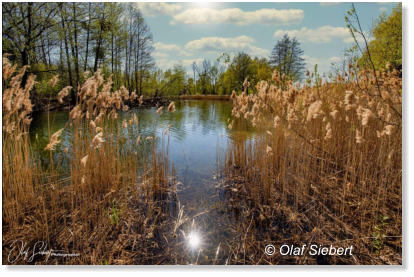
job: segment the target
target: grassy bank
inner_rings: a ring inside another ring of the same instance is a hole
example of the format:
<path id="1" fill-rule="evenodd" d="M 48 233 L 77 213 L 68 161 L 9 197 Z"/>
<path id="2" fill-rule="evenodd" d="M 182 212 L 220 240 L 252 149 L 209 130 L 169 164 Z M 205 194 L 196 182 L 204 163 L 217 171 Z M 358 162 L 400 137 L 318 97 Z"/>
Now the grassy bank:
<path id="1" fill-rule="evenodd" d="M 133 112 L 120 124 L 116 124 L 119 110 L 128 114 L 129 107 L 123 102 L 136 99 L 135 95 L 123 89 L 112 92 L 112 78 L 105 80 L 99 71 L 92 75 L 86 74 L 85 81 L 77 90 L 77 104 L 70 110 L 69 119 L 65 127 L 53 133 L 49 132 L 50 141 L 44 150 L 50 155 L 50 166 L 44 169 L 34 157 L 29 137 L 30 115 L 32 106 L 29 96 L 35 82 L 35 75 L 29 75 L 24 86 L 22 80 L 26 67 L 19 70 L 3 57 L 3 184 L 2 188 L 3 198 L 3 264 L 134 264 L 181 263 L 180 257 L 173 255 L 166 256 L 165 252 L 171 252 L 179 237 L 174 234 L 175 218 L 179 204 L 176 194 L 173 170 L 168 163 L 168 136 L 159 137 L 139 137 L 132 131 L 140 122 Z M 69 154 L 69 170 L 62 174 L 62 160 L 55 157 L 59 153 Z M 58 101 L 62 103 L 68 95 L 70 87 L 65 87 L 58 95 Z M 71 139 L 67 145 L 62 145 L 61 138 L 63 132 L 69 132 Z M 161 142 L 163 151 L 156 151 L 156 140 Z M 52 87 L 56 84 L 57 76 L 48 83 Z M 166 112 L 174 112 L 174 102 L 168 108 Z M 142 102 L 142 98 L 136 100 Z"/>
<path id="2" fill-rule="evenodd" d="M 112 78 L 104 79 L 99 71 L 94 74 L 85 73 L 85 82 L 76 90 L 77 102 L 68 112 L 69 120 L 62 129 L 53 130 L 49 127 L 49 142 L 43 151 L 51 158 L 46 168 L 37 160 L 29 138 L 32 105 L 29 95 L 35 83 L 35 76 L 29 75 L 23 86 L 25 68 L 17 70 L 7 59 L 3 59 L 3 249 L 3 264 L 272 264 L 402 264 L 402 172 L 401 125 L 402 81 L 397 71 L 383 70 L 377 74 L 351 65 L 346 74 L 324 81 L 312 74 L 304 87 L 296 86 L 275 72 L 272 80 L 257 83 L 257 94 L 232 94 L 233 112 L 228 127 L 241 129 L 252 124 L 255 128 L 255 139 L 247 139 L 242 132 L 233 131 L 225 159 L 218 159 L 220 173 L 217 188 L 219 202 L 191 216 L 194 206 L 181 204 L 177 192 L 174 168 L 170 164 L 168 126 L 159 137 L 140 137 L 140 120 L 127 103 L 145 104 L 145 99 L 123 89 L 112 91 Z M 353 256 L 306 255 L 298 256 L 266 255 L 264 251 L 267 244 L 273 244 L 277 250 L 284 244 L 300 246 L 313 244 L 354 249 Z M 169 99 L 156 110 L 158 114 L 174 112 L 176 105 Z M 58 93 L 57 102 L 65 102 L 71 88 L 67 87 Z M 199 240 L 204 232 L 202 248 L 191 248 L 191 241 Z M 36 248 L 49 254 L 25 255 Z M 55 256 L 53 251 L 76 256 Z M 48 82 L 53 88 L 58 76 Z M 217 241 L 209 240 L 210 236 L 219 237 Z M 54 122 L 50 114 L 47 122 Z M 62 139 L 65 133 L 70 140 Z"/>
<path id="3" fill-rule="evenodd" d="M 240 231 L 245 236 L 231 247 L 246 254 L 231 256 L 232 262 L 237 263 L 328 264 L 402 264 L 402 81 L 397 70 L 392 71 L 384 69 L 376 73 L 350 65 L 348 72 L 324 82 L 313 73 L 304 87 L 295 86 L 275 72 L 271 81 L 257 83 L 258 95 L 232 95 L 233 105 L 233 118 L 228 128 L 247 122 L 264 131 L 255 141 L 234 140 L 225 162 L 223 190 L 235 215 L 240 219 Z M 340 247 L 354 246 L 354 256 L 281 256 L 278 252 L 273 256 L 263 256 L 263 248 L 269 243 L 279 246 L 284 244 L 303 245 L 317 244 Z"/>

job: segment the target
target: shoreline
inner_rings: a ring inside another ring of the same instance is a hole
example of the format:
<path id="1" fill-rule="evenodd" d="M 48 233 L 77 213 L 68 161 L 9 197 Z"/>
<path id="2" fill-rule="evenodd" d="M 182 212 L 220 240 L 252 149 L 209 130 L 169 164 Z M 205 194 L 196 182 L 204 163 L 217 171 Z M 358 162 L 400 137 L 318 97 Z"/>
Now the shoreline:
<path id="1" fill-rule="evenodd" d="M 198 95 L 176 95 L 156 97 L 152 97 L 144 98 L 141 107 L 153 107 L 166 106 L 173 100 L 211 100 L 230 101 L 230 95 Z M 70 110 L 73 105 L 69 103 L 60 103 L 55 99 L 43 98 L 39 98 L 34 101 L 36 103 L 33 112 L 38 113 L 38 112 L 57 111 Z M 129 102 L 128 104 L 130 108 L 139 106 L 136 100 L 135 102 Z"/>
<path id="2" fill-rule="evenodd" d="M 230 95 L 201 95 L 198 94 L 194 95 L 182 95 L 178 96 L 179 99 L 186 100 L 226 100 L 226 101 L 230 100 Z"/>

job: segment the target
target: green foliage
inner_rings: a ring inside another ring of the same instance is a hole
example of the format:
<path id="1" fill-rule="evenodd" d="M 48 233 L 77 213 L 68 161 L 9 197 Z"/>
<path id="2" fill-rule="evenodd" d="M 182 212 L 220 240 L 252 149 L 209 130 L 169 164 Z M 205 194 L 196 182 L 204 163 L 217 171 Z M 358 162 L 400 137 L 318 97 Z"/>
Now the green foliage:
<path id="1" fill-rule="evenodd" d="M 112 201 L 111 206 L 111 212 L 108 211 L 107 214 L 110 219 L 111 223 L 111 225 L 117 225 L 119 221 L 119 208 L 118 210 L 115 206 L 115 201 Z"/>
<path id="2" fill-rule="evenodd" d="M 374 226 L 374 229 L 372 241 L 373 246 L 377 253 L 379 253 L 382 249 L 384 245 L 385 235 L 385 229 L 389 224 L 388 222 L 389 218 L 388 216 L 380 215 L 378 218 L 379 223 L 378 224 Z"/>
<path id="3" fill-rule="evenodd" d="M 286 33 L 281 40 L 278 41 L 272 51 L 270 60 L 270 64 L 275 68 L 283 75 L 287 77 L 292 80 L 297 81 L 302 79 L 305 66 L 304 58 L 302 57 L 304 52 L 301 48 L 299 42 L 294 38 L 291 39 Z"/>
<path id="4" fill-rule="evenodd" d="M 255 84 L 258 82 L 262 80 L 269 80 L 271 79 L 273 70 L 269 63 L 266 59 L 262 58 L 256 58 L 252 60 L 252 62 L 251 66 L 253 74 L 250 79 L 251 84 Z"/>
<path id="5" fill-rule="evenodd" d="M 402 64 L 402 5 L 400 2 L 388 17 L 384 13 L 376 20 L 372 32 L 373 38 L 369 43 L 367 40 L 360 25 L 358 16 L 354 7 L 350 10 L 349 10 L 345 19 L 347 26 L 354 38 L 356 44 L 362 53 L 362 56 L 359 60 L 359 64 L 370 67 L 374 66 L 375 69 L 384 68 L 389 64 L 392 68 L 401 68 Z M 363 50 L 357 39 L 357 35 L 361 36 L 364 40 L 366 44 Z"/>
<path id="6" fill-rule="evenodd" d="M 393 10 L 391 14 L 387 18 L 385 14 L 383 14 L 378 18 L 372 31 L 374 38 L 369 44 L 372 59 L 376 68 L 385 68 L 387 63 L 390 63 L 393 68 L 402 66 L 402 6 L 400 2 Z M 361 61 L 365 61 L 367 57 L 365 52 Z"/>
<path id="7" fill-rule="evenodd" d="M 164 74 L 164 77 L 161 83 L 160 93 L 164 95 L 176 95 L 185 94 L 187 90 L 186 85 L 186 73 L 185 68 L 181 65 L 175 65 L 172 69 L 168 69 Z"/>
<path id="8" fill-rule="evenodd" d="M 220 87 L 218 90 L 218 94 L 230 94 L 233 90 L 238 91 L 243 90 L 243 83 L 246 78 L 248 79 L 252 86 L 251 85 L 250 92 L 255 90 L 254 86 L 258 81 L 263 80 L 267 80 L 271 78 L 272 73 L 272 69 L 269 63 L 266 59 L 262 58 L 252 58 L 245 53 L 241 52 L 234 56 L 230 63 L 230 58 L 227 58 L 227 62 L 229 65 L 226 71 L 220 76 L 219 81 Z"/>
<path id="9" fill-rule="evenodd" d="M 34 95 L 45 97 L 56 95 L 64 86 L 73 86 L 72 96 L 66 99 L 76 100 L 75 91 L 78 84 L 83 82 L 85 71 L 93 72 L 99 69 L 106 78 L 112 75 L 113 87 L 115 91 L 123 86 L 131 91 L 148 96 L 159 95 L 204 94 L 230 94 L 234 90 L 239 91 L 243 89 L 243 82 L 247 78 L 251 85 L 249 92 L 255 92 L 255 85 L 258 81 L 271 79 L 272 69 L 267 59 L 254 57 L 246 53 L 241 52 L 234 55 L 223 53 L 215 60 L 205 60 L 199 64 L 193 64 L 193 72 L 188 74 L 182 65 L 175 65 L 166 70 L 157 69 L 151 54 L 154 49 L 152 34 L 140 10 L 131 4 L 117 3 L 83 3 L 79 2 L 67 3 L 10 3 L 3 4 L 3 52 L 11 53 L 10 60 L 15 61 L 20 65 L 29 65 L 28 74 L 33 73 L 37 76 Z M 48 82 L 55 74 L 59 74 L 59 83 L 52 89 Z"/>

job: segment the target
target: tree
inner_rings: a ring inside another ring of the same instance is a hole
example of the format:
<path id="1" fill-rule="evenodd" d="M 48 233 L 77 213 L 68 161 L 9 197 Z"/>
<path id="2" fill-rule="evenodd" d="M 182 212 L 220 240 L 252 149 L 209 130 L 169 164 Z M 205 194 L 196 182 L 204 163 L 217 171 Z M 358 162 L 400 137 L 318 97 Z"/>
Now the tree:
<path id="1" fill-rule="evenodd" d="M 110 7 L 110 3 L 98 3 L 96 11 L 98 15 L 98 20 L 96 21 L 96 25 L 94 29 L 97 31 L 94 33 L 95 47 L 94 46 L 95 57 L 93 71 L 97 71 L 99 65 L 99 61 L 103 61 L 106 53 L 105 49 L 106 49 L 105 45 L 106 40 L 109 36 L 110 32 L 111 24 L 108 19 L 109 15 Z"/>
<path id="2" fill-rule="evenodd" d="M 211 77 L 210 79 L 211 70 L 212 66 L 210 61 L 205 59 L 201 64 L 201 66 L 198 66 L 194 61 L 193 66 L 193 72 L 197 72 L 197 76 L 198 78 L 196 82 L 196 87 L 200 90 L 202 94 L 210 94 L 211 92 Z"/>
<path id="3" fill-rule="evenodd" d="M 267 59 L 263 58 L 257 58 L 257 57 L 252 60 L 252 64 L 251 66 L 254 73 L 252 77 L 250 79 L 250 83 L 254 84 L 262 80 L 270 80 L 272 76 L 272 69 Z"/>
<path id="4" fill-rule="evenodd" d="M 130 5 L 128 17 L 128 36 L 126 48 L 126 74 L 129 75 L 130 81 L 128 81 L 130 90 L 134 88 L 140 96 L 143 92 L 144 79 L 148 72 L 154 65 L 153 59 L 151 54 L 154 49 L 152 44 L 153 42 L 152 34 L 148 25 L 146 24 L 141 12 Z M 131 66 L 133 62 L 133 71 L 131 73 Z M 132 84 L 132 78 L 134 81 Z"/>
<path id="5" fill-rule="evenodd" d="M 270 64 L 275 68 L 282 74 L 291 79 L 296 81 L 302 79 L 305 68 L 305 64 L 303 56 L 304 51 L 301 49 L 300 44 L 295 38 L 291 39 L 286 33 L 276 44 L 273 49 L 270 59 Z"/>
<path id="6" fill-rule="evenodd" d="M 374 39 L 368 43 L 370 52 L 375 68 L 384 68 L 388 62 L 394 68 L 401 68 L 402 62 L 402 6 L 400 2 L 387 18 L 384 12 L 377 20 L 372 31 Z M 363 64 L 367 63 L 368 56 L 365 50 L 361 60 Z"/>
<path id="7" fill-rule="evenodd" d="M 246 78 L 250 77 L 250 78 L 254 75 L 254 71 L 252 67 L 252 61 L 251 57 L 247 54 L 243 52 L 241 52 L 234 56 L 234 57 L 229 67 L 230 79 L 232 81 L 231 88 L 237 90 L 243 90 L 243 84 Z"/>
<path id="8" fill-rule="evenodd" d="M 176 64 L 178 65 L 174 65 L 172 71 L 171 69 L 167 70 L 164 74 L 164 78 L 165 82 L 162 87 L 160 92 L 167 95 L 177 95 L 185 94 L 186 92 L 186 73 L 185 69 L 182 65 Z"/>
<path id="9" fill-rule="evenodd" d="M 41 49 L 42 45 L 42 35 L 55 25 L 56 22 L 54 17 L 57 11 L 56 7 L 57 3 L 26 3 L 20 2 L 16 3 L 10 2 L 2 3 L 3 51 L 14 56 L 10 60 L 16 59 L 22 66 L 31 65 L 37 62 L 37 49 Z M 25 84 L 27 73 L 26 73 L 22 80 L 22 84 Z"/>
<path id="10" fill-rule="evenodd" d="M 74 88 L 73 80 L 71 63 L 71 59 L 69 51 L 68 35 L 69 37 L 68 30 L 68 22 L 67 13 L 65 7 L 66 7 L 66 3 L 61 3 L 63 4 L 59 6 L 60 10 L 61 21 L 61 36 L 63 36 L 63 40 L 65 49 L 66 59 L 68 71 L 69 81 L 69 85 Z M 71 97 L 71 101 L 74 102 L 76 97 L 74 90 L 72 90 Z"/>

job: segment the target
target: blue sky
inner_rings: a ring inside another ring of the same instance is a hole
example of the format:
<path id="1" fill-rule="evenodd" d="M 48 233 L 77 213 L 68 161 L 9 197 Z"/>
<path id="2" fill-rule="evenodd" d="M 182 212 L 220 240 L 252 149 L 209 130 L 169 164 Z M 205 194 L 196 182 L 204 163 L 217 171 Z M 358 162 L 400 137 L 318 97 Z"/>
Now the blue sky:
<path id="1" fill-rule="evenodd" d="M 260 3 L 239 3 L 235 2 L 219 3 L 170 3 L 156 3 L 146 2 L 135 4 L 142 12 L 153 34 L 155 51 L 154 56 L 157 66 L 163 69 L 169 68 L 176 64 L 181 64 L 186 67 L 187 72 L 191 72 L 191 65 L 193 61 L 200 63 L 204 59 L 215 61 L 218 56 L 224 52 L 232 54 L 242 50 L 253 56 L 268 57 L 277 41 L 285 33 L 295 37 L 300 41 L 308 69 L 317 63 L 321 72 L 328 72 L 332 62 L 341 62 L 344 50 L 351 45 L 352 40 L 344 22 L 344 15 L 351 5 L 350 3 L 287 3 L 266 2 Z M 364 30 L 370 30 L 375 19 L 383 12 L 389 14 L 396 3 L 356 3 L 356 8 L 361 20 Z"/>

